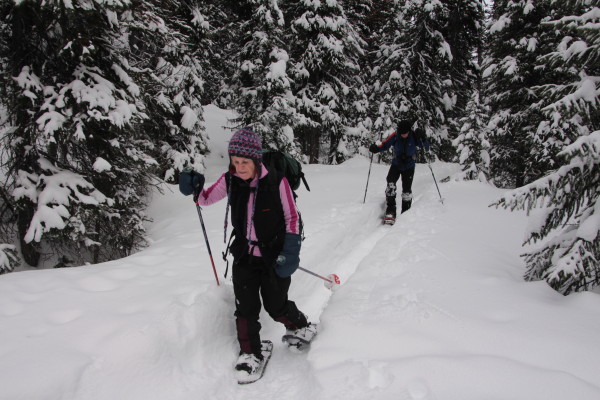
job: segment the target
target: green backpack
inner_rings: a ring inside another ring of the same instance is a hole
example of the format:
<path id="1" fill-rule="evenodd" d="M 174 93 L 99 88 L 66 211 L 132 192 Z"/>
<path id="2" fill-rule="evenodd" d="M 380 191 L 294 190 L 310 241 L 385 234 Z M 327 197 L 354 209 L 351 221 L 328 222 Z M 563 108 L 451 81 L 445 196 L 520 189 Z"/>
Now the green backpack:
<path id="1" fill-rule="evenodd" d="M 263 163 L 269 170 L 273 169 L 278 171 L 286 177 L 292 190 L 294 191 L 298 189 L 302 180 L 307 190 L 310 191 L 309 187 L 302 171 L 302 167 L 301 163 L 293 158 L 288 154 L 281 151 L 273 150 L 263 151 Z"/>

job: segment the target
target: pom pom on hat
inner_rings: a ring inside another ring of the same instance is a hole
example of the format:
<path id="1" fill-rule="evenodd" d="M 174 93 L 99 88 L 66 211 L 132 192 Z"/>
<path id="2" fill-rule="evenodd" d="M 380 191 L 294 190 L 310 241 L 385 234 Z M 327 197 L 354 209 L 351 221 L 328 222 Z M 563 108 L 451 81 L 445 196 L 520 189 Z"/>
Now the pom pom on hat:
<path id="1" fill-rule="evenodd" d="M 260 162 L 262 159 L 262 142 L 259 136 L 254 133 L 249 127 L 245 127 L 235 132 L 229 143 L 228 152 L 230 156 L 234 156 L 251 159 Z"/>

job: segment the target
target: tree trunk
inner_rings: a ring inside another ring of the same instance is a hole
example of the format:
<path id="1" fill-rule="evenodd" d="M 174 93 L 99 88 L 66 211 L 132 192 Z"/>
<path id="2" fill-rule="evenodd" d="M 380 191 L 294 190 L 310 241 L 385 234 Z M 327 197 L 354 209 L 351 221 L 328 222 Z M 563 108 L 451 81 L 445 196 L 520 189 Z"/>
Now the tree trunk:
<path id="1" fill-rule="evenodd" d="M 29 204 L 18 212 L 17 223 L 18 233 L 23 260 L 29 265 L 35 267 L 37 266 L 40 258 L 40 253 L 38 250 L 38 244 L 34 241 L 27 243 L 25 242 L 24 238 L 28 230 L 32 218 L 34 214 L 34 208 Z"/>
<path id="2" fill-rule="evenodd" d="M 340 139 L 340 133 L 332 131 L 329 136 L 330 145 L 328 158 L 330 159 L 328 161 L 331 165 L 339 163 L 340 161 L 337 156 L 337 149 L 339 145 Z"/>
<path id="3" fill-rule="evenodd" d="M 299 134 L 300 144 L 301 144 L 303 153 L 309 157 L 309 164 L 318 163 L 319 158 L 320 142 L 319 132 L 318 128 L 306 127 L 300 128 Z"/>

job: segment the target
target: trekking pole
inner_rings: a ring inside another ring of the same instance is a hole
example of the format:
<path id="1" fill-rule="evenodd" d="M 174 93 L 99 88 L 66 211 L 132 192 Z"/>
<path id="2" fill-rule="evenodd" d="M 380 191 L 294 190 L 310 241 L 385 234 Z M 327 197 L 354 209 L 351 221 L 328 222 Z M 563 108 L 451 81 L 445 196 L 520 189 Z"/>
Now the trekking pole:
<path id="1" fill-rule="evenodd" d="M 365 189 L 365 193 L 363 201 L 363 205 L 366 201 L 366 198 L 368 186 L 369 181 L 370 177 L 371 168 L 373 160 L 374 153 L 371 153 L 369 168 L 366 186 Z M 383 134 L 383 132 L 381 132 L 379 141 L 381 142 Z M 381 154 L 380 152 L 380 157 L 379 161 L 381 161 Z"/>
<path id="2" fill-rule="evenodd" d="M 197 203 L 197 201 L 199 193 L 198 194 L 194 194 L 194 202 L 195 202 L 200 221 L 204 236 L 209 255 L 213 270 L 217 285 L 220 286 L 219 281 L 216 270 L 209 242 L 202 215 L 200 206 Z"/>
<path id="3" fill-rule="evenodd" d="M 371 168 L 373 159 L 373 154 L 372 152 L 370 159 L 369 169 L 368 172 L 368 176 L 366 184 L 364 197 L 363 201 L 363 205 L 366 201 L 366 198 L 368 186 L 369 181 L 370 177 Z"/>
<path id="4" fill-rule="evenodd" d="M 439 195 L 441 203 L 443 204 L 443 199 L 439 189 L 433 170 L 431 166 L 431 163 L 428 157 L 424 154 L 427 159 L 429 168 L 432 174 L 433 179 Z M 425 151 L 426 150 L 422 149 L 423 153 L 425 153 Z"/>
<path id="5" fill-rule="evenodd" d="M 325 281 L 324 286 L 332 291 L 334 287 L 336 287 L 340 285 L 340 281 L 339 277 L 335 274 L 330 274 L 327 278 L 322 276 L 302 267 L 297 268 L 301 270 Z"/>

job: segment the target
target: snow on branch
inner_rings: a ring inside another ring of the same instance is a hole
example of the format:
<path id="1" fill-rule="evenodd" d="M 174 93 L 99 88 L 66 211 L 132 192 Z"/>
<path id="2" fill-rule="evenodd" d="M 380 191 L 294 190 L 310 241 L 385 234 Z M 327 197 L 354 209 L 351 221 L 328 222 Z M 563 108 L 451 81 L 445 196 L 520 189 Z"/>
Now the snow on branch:
<path id="1" fill-rule="evenodd" d="M 594 168 L 600 166 L 600 131 L 596 131 L 588 136 L 581 137 L 558 154 L 560 156 L 565 156 L 570 158 L 569 162 L 554 172 L 529 184 L 513 190 L 504 195 L 500 200 L 492 205 L 513 209 L 524 209 L 528 211 L 537 206 L 554 207 L 560 207 L 564 205 L 565 194 L 573 190 L 572 182 L 591 172 Z"/>
<path id="2" fill-rule="evenodd" d="M 16 265 L 18 261 L 17 251 L 16 250 L 16 246 L 8 244 L 0 243 L 0 274 L 12 271 Z"/>
<path id="3" fill-rule="evenodd" d="M 526 235 L 525 244 L 544 239 L 542 247 L 524 255 L 528 268 L 524 278 L 528 280 L 544 279 L 556 290 L 564 294 L 568 294 L 574 291 L 587 290 L 600 284 L 600 270 L 597 266 L 600 258 L 598 249 L 600 228 L 600 131 L 595 131 L 589 135 L 580 137 L 573 143 L 562 150 L 558 155 L 564 157 L 567 163 L 554 172 L 530 184 L 509 192 L 493 205 L 514 209 L 527 209 L 528 213 L 533 210 Z"/>
<path id="4" fill-rule="evenodd" d="M 53 229 L 63 230 L 67 225 L 67 221 L 71 216 L 70 208 L 77 204 L 92 206 L 97 206 L 102 203 L 112 204 L 112 200 L 107 198 L 82 176 L 73 172 L 58 168 L 44 158 L 40 158 L 37 163 L 46 174 L 31 174 L 24 171 L 18 171 L 17 186 L 13 192 L 13 197 L 17 200 L 26 197 L 38 205 L 24 239 L 28 243 L 32 241 L 39 242 L 43 234 Z"/>
<path id="5" fill-rule="evenodd" d="M 568 108 L 572 106 L 583 105 L 587 103 L 592 106 L 597 106 L 598 102 L 598 98 L 600 95 L 600 89 L 595 88 L 600 81 L 600 77 L 587 76 L 582 72 L 580 81 L 573 83 L 562 89 L 570 89 L 569 94 L 561 98 L 557 101 L 545 107 L 544 110 L 550 110 L 556 108 L 563 107 L 563 106 Z"/>

